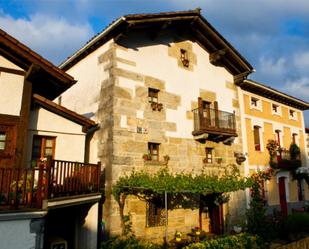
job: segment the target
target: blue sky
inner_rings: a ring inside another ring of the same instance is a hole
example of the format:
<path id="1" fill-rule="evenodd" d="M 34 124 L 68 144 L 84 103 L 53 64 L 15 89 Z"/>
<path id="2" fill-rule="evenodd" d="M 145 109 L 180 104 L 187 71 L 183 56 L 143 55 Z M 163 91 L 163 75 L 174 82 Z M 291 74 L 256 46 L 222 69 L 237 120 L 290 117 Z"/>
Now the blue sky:
<path id="1" fill-rule="evenodd" d="M 204 16 L 253 66 L 257 71 L 249 77 L 309 102 L 309 0 L 296 0 L 292 1 L 284 0 L 167 0 L 40 0 L 0 0 L 0 27 L 57 65 L 79 48 L 93 36 L 115 19 L 125 14 L 183 10 L 200 7 Z M 309 126 L 309 111 L 306 115 L 307 126 Z"/>

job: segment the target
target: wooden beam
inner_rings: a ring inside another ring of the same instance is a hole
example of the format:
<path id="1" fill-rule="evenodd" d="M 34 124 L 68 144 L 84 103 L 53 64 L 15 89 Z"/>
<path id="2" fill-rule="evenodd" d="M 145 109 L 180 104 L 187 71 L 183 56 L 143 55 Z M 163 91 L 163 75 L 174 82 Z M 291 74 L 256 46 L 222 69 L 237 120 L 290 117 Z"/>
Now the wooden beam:
<path id="1" fill-rule="evenodd" d="M 32 90 L 32 85 L 29 81 L 25 80 L 24 83 L 23 89 L 22 102 L 20 114 L 20 121 L 18 125 L 17 132 L 16 153 L 15 163 L 15 167 L 22 168 L 26 167 L 27 140 L 28 136 L 28 129 L 30 113 L 31 102 Z"/>
<path id="2" fill-rule="evenodd" d="M 21 70 L 15 69 L 4 67 L 0 67 L 0 72 L 4 72 L 6 73 L 20 75 L 24 76 L 26 74 L 25 71 Z"/>
<path id="3" fill-rule="evenodd" d="M 152 41 L 153 40 L 154 41 L 166 28 L 167 30 L 167 27 L 171 25 L 172 21 L 167 21 L 163 23 L 160 27 L 160 28 L 153 32 L 150 37 Z"/>
<path id="4" fill-rule="evenodd" d="M 211 52 L 217 51 L 218 49 L 213 44 L 206 36 L 196 29 L 192 28 L 192 32 L 198 36 L 198 38 L 200 38 L 201 39 L 203 43 L 205 43 L 204 47 L 208 47 L 209 48 L 205 49 Z"/>

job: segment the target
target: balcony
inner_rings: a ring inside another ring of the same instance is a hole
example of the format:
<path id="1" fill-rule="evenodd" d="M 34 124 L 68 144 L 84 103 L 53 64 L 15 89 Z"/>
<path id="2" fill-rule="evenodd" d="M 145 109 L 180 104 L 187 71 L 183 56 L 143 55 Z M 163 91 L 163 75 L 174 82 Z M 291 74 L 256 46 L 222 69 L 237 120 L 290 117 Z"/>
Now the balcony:
<path id="1" fill-rule="evenodd" d="M 96 164 L 90 164 L 75 162 L 55 160 L 48 163 L 39 163 L 36 167 L 31 169 L 15 168 L 0 168 L 0 211 L 14 210 L 19 209 L 45 209 L 47 201 L 70 199 L 81 196 L 85 197 L 99 193 L 100 181 L 100 163 Z"/>
<path id="2" fill-rule="evenodd" d="M 215 109 L 207 108 L 206 109 L 202 108 L 197 108 L 192 111 L 194 116 L 194 131 L 191 133 L 194 135 L 195 139 L 201 142 L 205 142 L 205 140 L 208 140 L 216 142 L 222 142 L 226 144 L 231 144 L 236 136 L 237 138 L 236 129 L 236 125 L 235 114 L 233 113 L 226 112 Z"/>
<path id="3" fill-rule="evenodd" d="M 272 167 L 276 169 L 293 171 L 300 167 L 301 167 L 301 161 L 299 158 L 299 156 L 295 157 L 296 156 L 291 156 L 291 154 L 289 150 L 284 149 L 280 148 L 282 149 L 277 150 L 277 154 L 275 162 L 271 163 L 273 164 Z"/>

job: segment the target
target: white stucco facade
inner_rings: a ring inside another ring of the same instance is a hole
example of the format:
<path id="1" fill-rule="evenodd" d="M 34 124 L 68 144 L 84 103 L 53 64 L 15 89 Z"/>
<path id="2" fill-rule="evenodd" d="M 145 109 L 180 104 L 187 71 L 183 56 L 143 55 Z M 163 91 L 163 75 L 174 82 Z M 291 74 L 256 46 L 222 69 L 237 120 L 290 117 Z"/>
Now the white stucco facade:
<path id="1" fill-rule="evenodd" d="M 43 108 L 39 107 L 31 111 L 30 115 L 30 119 L 28 137 L 28 143 L 27 164 L 30 164 L 31 160 L 33 137 L 35 135 L 56 137 L 55 154 L 55 160 L 62 160 L 84 162 L 85 144 L 85 133 L 82 132 L 82 125 L 77 124 L 67 119 L 49 111 Z"/>
<path id="2" fill-rule="evenodd" d="M 1 95 L 0 102 L 0 114 L 19 116 L 21 107 L 22 97 L 23 90 L 24 76 L 11 73 L 7 72 L 0 72 L 0 91 Z M 0 66 L 9 69 L 22 70 L 17 66 L 6 59 L 2 56 L 0 56 Z"/>

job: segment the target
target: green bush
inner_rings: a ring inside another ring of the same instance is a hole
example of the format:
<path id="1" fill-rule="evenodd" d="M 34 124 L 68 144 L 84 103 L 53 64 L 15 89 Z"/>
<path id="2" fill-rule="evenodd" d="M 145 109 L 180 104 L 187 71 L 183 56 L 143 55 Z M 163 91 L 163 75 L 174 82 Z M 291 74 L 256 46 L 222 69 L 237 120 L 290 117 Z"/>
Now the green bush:
<path id="1" fill-rule="evenodd" d="M 152 243 L 148 243 L 138 239 L 134 236 L 128 237 L 121 236 L 117 236 L 112 238 L 106 242 L 103 242 L 102 246 L 100 247 L 103 249 L 158 249 L 162 248 L 162 247 Z"/>
<path id="2" fill-rule="evenodd" d="M 289 215 L 287 218 L 285 226 L 285 233 L 289 235 L 297 235 L 303 233 L 309 233 L 309 214 L 307 213 L 296 213 Z"/>
<path id="3" fill-rule="evenodd" d="M 252 249 L 267 248 L 266 246 L 261 239 L 257 236 L 250 235 L 245 233 L 242 233 L 242 234 L 223 237 L 216 239 L 203 241 L 198 243 L 191 244 L 188 246 L 184 248 L 189 249 L 230 249 L 234 248 L 241 249 Z"/>

